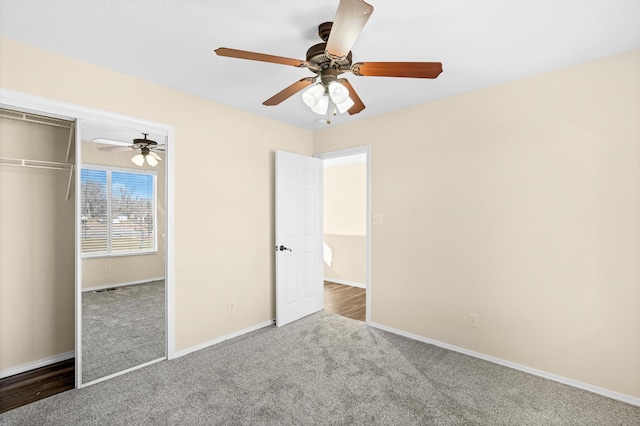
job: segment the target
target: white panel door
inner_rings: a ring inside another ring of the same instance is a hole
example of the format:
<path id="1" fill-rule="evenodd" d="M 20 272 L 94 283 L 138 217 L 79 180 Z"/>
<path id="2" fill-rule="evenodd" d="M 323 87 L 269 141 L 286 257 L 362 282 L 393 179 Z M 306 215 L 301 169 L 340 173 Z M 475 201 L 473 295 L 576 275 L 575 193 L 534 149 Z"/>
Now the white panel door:
<path id="1" fill-rule="evenodd" d="M 323 309 L 324 301 L 323 271 L 322 258 L 323 253 L 322 192 L 322 160 L 281 151 L 276 151 L 276 306 L 276 325 L 279 327 Z"/>

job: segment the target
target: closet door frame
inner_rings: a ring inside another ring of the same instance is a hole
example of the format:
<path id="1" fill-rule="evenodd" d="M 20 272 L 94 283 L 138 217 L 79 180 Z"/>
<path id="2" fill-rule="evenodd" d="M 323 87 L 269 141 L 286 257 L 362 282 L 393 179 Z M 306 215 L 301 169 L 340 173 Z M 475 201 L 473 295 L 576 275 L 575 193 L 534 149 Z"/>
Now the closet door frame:
<path id="1" fill-rule="evenodd" d="M 75 210 L 75 334 L 76 388 L 83 388 L 81 375 L 82 358 L 81 323 L 82 281 L 80 204 L 77 198 L 80 193 L 80 183 L 79 171 L 82 165 L 80 128 L 83 120 L 115 127 L 141 127 L 167 133 L 166 154 L 166 258 L 165 266 L 166 294 L 166 346 L 165 351 L 167 360 L 175 358 L 175 305 L 174 301 L 175 291 L 174 287 L 175 273 L 175 224 L 174 217 L 175 181 L 174 177 L 175 169 L 174 155 L 175 127 L 169 124 L 150 121 L 79 105 L 0 88 L 0 107 L 75 121 L 75 162 L 74 166 Z"/>

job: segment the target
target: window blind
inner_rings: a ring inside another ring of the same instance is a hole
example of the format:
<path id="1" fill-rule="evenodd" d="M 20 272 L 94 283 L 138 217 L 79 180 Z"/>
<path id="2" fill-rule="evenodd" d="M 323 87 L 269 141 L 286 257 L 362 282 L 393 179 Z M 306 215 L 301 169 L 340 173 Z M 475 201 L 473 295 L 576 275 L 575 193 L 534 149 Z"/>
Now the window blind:
<path id="1" fill-rule="evenodd" d="M 112 170 L 107 168 L 103 169 L 83 168 L 81 174 L 82 253 L 87 255 L 140 253 L 155 251 L 157 246 L 156 241 L 156 183 L 154 174 Z"/>

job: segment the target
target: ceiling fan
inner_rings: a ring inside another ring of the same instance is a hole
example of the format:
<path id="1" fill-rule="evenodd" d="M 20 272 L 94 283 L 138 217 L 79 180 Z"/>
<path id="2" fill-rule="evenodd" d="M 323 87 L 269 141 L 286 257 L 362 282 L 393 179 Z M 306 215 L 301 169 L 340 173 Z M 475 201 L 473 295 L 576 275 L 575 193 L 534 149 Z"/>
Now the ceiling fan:
<path id="1" fill-rule="evenodd" d="M 132 162 L 138 166 L 142 166 L 145 161 L 151 166 L 156 166 L 162 159 L 155 151 L 164 151 L 164 145 L 160 145 L 156 142 L 147 138 L 148 133 L 142 133 L 144 138 L 138 138 L 133 140 L 133 144 L 116 140 L 101 138 L 93 139 L 93 142 L 109 144 L 116 146 L 102 147 L 98 148 L 99 151 L 110 152 L 136 150 L 140 150 L 140 153 L 131 158 Z"/>
<path id="2" fill-rule="evenodd" d="M 265 101 L 263 105 L 270 106 L 277 105 L 302 90 L 310 86 L 302 95 L 303 102 L 313 111 L 322 115 L 326 114 L 330 105 L 334 106 L 332 113 L 336 114 L 336 109 L 341 113 L 346 111 L 351 115 L 361 112 L 365 106 L 349 81 L 338 76 L 348 71 L 357 76 L 403 77 L 410 78 L 436 78 L 442 71 L 442 64 L 438 62 L 364 62 L 352 63 L 352 54 L 350 50 L 373 12 L 373 7 L 362 0 L 340 0 L 335 17 L 333 22 L 325 22 L 319 26 L 318 33 L 323 42 L 315 45 L 308 49 L 305 60 L 301 60 L 222 47 L 215 50 L 216 55 L 307 68 L 317 75 L 299 80 Z"/>

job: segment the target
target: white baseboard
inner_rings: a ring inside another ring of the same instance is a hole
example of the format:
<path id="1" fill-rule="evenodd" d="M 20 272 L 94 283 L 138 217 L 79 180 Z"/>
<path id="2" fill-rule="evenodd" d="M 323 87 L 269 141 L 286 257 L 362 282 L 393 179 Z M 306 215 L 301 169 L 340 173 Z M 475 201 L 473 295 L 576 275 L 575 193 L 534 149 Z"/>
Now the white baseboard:
<path id="1" fill-rule="evenodd" d="M 274 324 L 276 320 L 269 320 L 241 330 L 220 337 L 189 348 L 178 351 L 174 354 L 174 359 L 202 349 L 209 347 L 230 339 L 270 326 Z"/>
<path id="2" fill-rule="evenodd" d="M 157 278 L 152 278 L 141 280 L 126 282 L 105 285 L 85 288 L 82 289 L 82 292 L 95 291 L 104 289 L 121 287 L 126 286 L 147 283 L 166 279 L 163 277 L 159 277 Z"/>
<path id="3" fill-rule="evenodd" d="M 75 357 L 75 351 L 70 351 L 61 354 L 20 365 L 13 367 L 0 371 L 0 379 L 11 376 L 42 367 L 43 367 L 62 361 L 70 359 Z"/>
<path id="4" fill-rule="evenodd" d="M 366 289 L 366 285 L 365 284 L 349 281 L 338 279 L 326 277 L 323 280 L 339 284 Z"/>
<path id="5" fill-rule="evenodd" d="M 636 406 L 640 406 L 640 398 L 635 397 L 610 390 L 560 376 L 550 373 L 525 366 L 498 358 L 452 345 L 396 329 L 372 322 L 367 325 L 415 340 L 430 344 L 450 350 L 477 358 L 544 378 L 607 397 L 627 403 Z"/>

